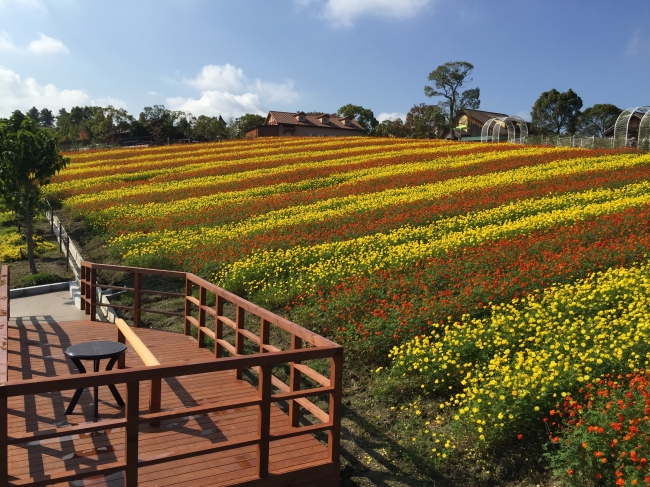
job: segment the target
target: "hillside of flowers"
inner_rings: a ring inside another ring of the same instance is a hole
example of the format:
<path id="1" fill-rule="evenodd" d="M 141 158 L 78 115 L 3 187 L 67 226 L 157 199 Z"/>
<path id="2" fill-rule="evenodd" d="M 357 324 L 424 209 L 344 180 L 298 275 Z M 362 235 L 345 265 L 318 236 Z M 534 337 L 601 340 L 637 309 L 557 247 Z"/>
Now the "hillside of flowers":
<path id="1" fill-rule="evenodd" d="M 195 272 L 265 307 L 279 310 L 300 324 L 343 344 L 351 363 L 371 369 L 377 395 L 391 406 L 393 434 L 406 446 L 438 466 L 521 442 L 545 443 L 557 476 L 572 485 L 650 485 L 650 477 L 641 471 L 650 440 L 648 382 L 645 371 L 650 361 L 650 268 L 646 262 L 650 243 L 650 155 L 634 152 L 500 144 L 474 144 L 443 141 L 365 138 L 287 139 L 266 138 L 250 141 L 75 153 L 66 169 L 47 188 L 49 198 L 58 198 L 67 210 L 102 235 L 109 249 L 127 265 L 180 269 Z M 617 393 L 637 412 L 623 421 L 633 421 L 639 445 L 609 446 L 624 428 L 607 414 L 596 414 L 588 393 L 597 397 Z M 590 432 L 578 421 L 589 412 Z"/>

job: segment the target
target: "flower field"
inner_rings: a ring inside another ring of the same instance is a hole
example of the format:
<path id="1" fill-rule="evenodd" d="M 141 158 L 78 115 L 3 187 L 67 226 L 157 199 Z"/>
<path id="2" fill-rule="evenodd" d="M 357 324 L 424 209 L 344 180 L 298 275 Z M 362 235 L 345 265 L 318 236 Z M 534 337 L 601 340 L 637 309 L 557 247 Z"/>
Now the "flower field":
<path id="1" fill-rule="evenodd" d="M 193 271 L 263 306 L 281 310 L 292 319 L 345 345 L 349 359 L 373 369 L 377 392 L 394 407 L 395 420 L 409 446 L 435 462 L 517 441 L 565 439 L 549 453 L 567 481 L 606 478 L 645 482 L 648 478 L 611 460 L 611 472 L 599 462 L 568 462 L 574 438 L 584 433 L 550 414 L 568 397 L 566 408 L 579 415 L 592 409 L 584 393 L 607 377 L 628 377 L 626 384 L 608 389 L 637 393 L 649 383 L 644 373 L 650 362 L 650 268 L 646 262 L 650 243 L 650 155 L 633 152 L 551 147 L 366 138 L 265 140 L 75 153 L 66 169 L 47 188 L 48 193 L 103 236 L 109 248 L 127 264 Z M 649 433 L 647 415 L 640 432 L 647 453 Z"/>

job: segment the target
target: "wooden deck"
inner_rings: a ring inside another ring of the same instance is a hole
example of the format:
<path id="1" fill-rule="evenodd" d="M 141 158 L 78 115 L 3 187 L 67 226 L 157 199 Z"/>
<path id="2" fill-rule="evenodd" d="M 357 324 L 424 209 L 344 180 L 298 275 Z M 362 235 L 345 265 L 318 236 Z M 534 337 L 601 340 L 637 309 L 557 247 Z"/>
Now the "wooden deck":
<path id="1" fill-rule="evenodd" d="M 87 321 L 60 321 L 44 316 L 9 319 L 8 267 L 0 271 L 0 486 L 127 486 L 202 485 L 264 487 L 296 486 L 332 487 L 339 484 L 339 459 L 343 350 L 340 346 L 189 273 L 111 266 L 82 262 L 82 307 L 89 316 Z M 134 327 L 117 318 L 116 323 L 94 322 L 100 286 L 96 278 L 96 270 L 134 274 Z M 63 353 L 72 344 L 98 340 L 117 340 L 127 344 L 127 353 L 113 370 L 80 374 Z M 184 334 L 138 328 L 141 311 L 184 317 Z M 145 309 L 140 302 L 141 293 L 157 293 L 184 297 L 184 313 Z M 185 278 L 185 292 L 181 294 L 144 289 L 140 286 L 145 275 Z M 276 328 L 290 337 L 290 350 L 272 345 L 269 337 Z M 72 414 L 64 415 L 76 388 L 86 388 Z M 308 365 L 313 360 L 329 361 L 329 372 L 319 373 Z M 126 405 L 118 407 L 107 386 L 115 384 Z M 95 420 L 92 387 L 99 386 L 99 418 Z M 322 408 L 310 400 L 314 397 L 327 397 L 328 407 Z M 301 410 L 310 413 L 314 423 L 301 422 Z M 227 303 L 234 307 L 234 320 L 223 312 Z M 248 329 L 246 317 L 258 319 L 259 326 Z M 282 367 L 284 380 L 274 374 L 274 367 Z M 217 303 L 212 307 L 205 304 L 209 293 Z M 214 341 L 212 352 L 206 346 L 206 336 Z M 189 336 L 193 327 L 198 331 L 198 340 Z M 223 328 L 232 329 L 226 340 Z"/>
<path id="2" fill-rule="evenodd" d="M 9 351 L 9 382 L 79 373 L 63 353 L 66 347 L 76 343 L 95 340 L 115 340 L 115 325 L 88 321 L 63 323 L 21 319 L 10 321 L 8 336 Z M 87 434 L 76 435 L 9 447 L 10 476 L 37 477 L 49 471 L 70 470 L 83 466 L 114 462 L 124 453 L 124 428 L 114 428 Z M 257 431 L 257 406 L 222 411 L 162 421 L 161 427 L 140 426 L 139 457 L 150 458 L 167 454 L 172 450 L 203 443 L 207 445 L 254 435 Z M 139 484 L 144 485 L 241 485 L 247 477 L 254 479 L 256 470 L 256 453 L 254 445 L 233 451 L 220 452 L 143 468 L 139 472 Z M 93 400 L 90 392 L 85 390 L 73 415 L 66 416 L 64 412 L 74 392 L 70 391 L 13 398 L 9 399 L 9 435 L 93 422 Z M 339 472 L 327 463 L 327 448 L 310 434 L 271 442 L 269 465 L 269 479 L 262 485 L 276 485 L 270 480 L 300 466 L 294 480 L 281 485 L 337 485 Z M 228 401 L 258 394 L 257 390 L 247 382 L 235 379 L 231 370 L 162 380 L 162 409 L 198 406 L 205 403 Z M 194 338 L 178 334 L 139 328 L 133 329 L 162 364 L 184 360 L 212 359 L 212 354 L 205 348 L 198 349 Z M 124 418 L 124 410 L 117 406 L 107 387 L 100 387 L 99 418 Z M 73 485 L 123 486 L 123 474 L 119 472 L 106 477 L 74 481 Z M 288 426 L 288 416 L 274 405 L 271 414 L 271 432 Z M 143 382 L 140 389 L 140 409 L 143 414 L 148 411 L 149 383 Z M 127 367 L 145 365 L 129 346 L 126 358 Z M 118 384 L 121 395 L 126 396 L 126 385 Z M 311 464 L 313 476 L 305 470 Z"/>

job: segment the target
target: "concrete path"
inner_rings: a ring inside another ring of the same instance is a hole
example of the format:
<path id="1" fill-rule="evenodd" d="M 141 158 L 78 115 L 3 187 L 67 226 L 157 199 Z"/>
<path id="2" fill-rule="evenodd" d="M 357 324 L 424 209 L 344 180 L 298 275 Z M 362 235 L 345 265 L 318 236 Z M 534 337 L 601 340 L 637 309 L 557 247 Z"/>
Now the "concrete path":
<path id="1" fill-rule="evenodd" d="M 75 307 L 74 302 L 69 293 L 67 290 L 27 297 L 10 299 L 10 319 L 21 317 L 42 317 L 52 319 L 56 321 L 67 321 L 86 320 L 90 318 L 84 312 Z"/>

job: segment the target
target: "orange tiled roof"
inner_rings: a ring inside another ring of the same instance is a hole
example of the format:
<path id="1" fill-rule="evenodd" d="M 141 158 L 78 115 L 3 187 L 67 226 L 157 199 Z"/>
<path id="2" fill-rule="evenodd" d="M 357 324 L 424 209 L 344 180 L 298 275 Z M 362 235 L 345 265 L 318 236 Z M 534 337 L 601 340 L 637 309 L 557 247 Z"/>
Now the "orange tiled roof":
<path id="1" fill-rule="evenodd" d="M 353 118 L 350 119 L 351 125 L 347 126 L 341 121 L 345 118 L 334 115 L 330 115 L 328 123 L 322 123 L 319 119 L 323 115 L 304 115 L 305 121 L 303 122 L 298 121 L 296 117 L 298 113 L 305 113 L 303 112 L 296 112 L 292 113 L 288 112 L 270 111 L 264 125 L 273 125 L 277 124 L 292 125 L 309 126 L 323 128 L 334 128 L 358 131 L 362 131 L 365 129 Z"/>

